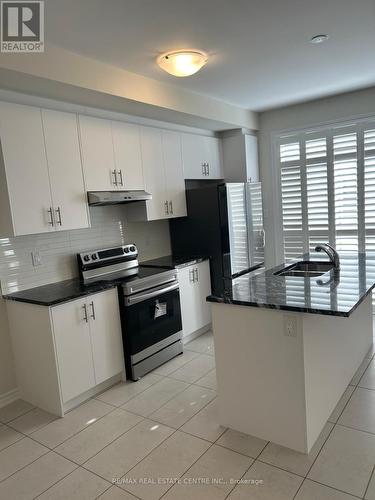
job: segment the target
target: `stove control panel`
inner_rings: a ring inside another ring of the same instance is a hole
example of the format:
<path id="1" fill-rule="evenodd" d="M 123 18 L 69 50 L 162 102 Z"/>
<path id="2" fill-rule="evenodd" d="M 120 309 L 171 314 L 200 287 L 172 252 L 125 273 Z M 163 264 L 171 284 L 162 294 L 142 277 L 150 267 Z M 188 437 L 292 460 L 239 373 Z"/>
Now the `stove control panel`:
<path id="1" fill-rule="evenodd" d="M 132 259 L 136 259 L 138 255 L 137 247 L 133 244 L 131 244 L 122 246 L 89 251 L 78 254 L 78 257 L 82 265 L 98 264 L 103 262 L 115 260 L 120 260 L 126 258 L 126 260 Z"/>

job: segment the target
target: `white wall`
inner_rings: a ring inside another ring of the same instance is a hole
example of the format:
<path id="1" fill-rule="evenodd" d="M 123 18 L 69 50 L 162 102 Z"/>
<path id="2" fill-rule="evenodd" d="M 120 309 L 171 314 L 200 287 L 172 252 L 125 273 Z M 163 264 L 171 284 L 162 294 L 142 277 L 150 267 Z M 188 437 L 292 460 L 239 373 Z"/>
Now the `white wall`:
<path id="1" fill-rule="evenodd" d="M 259 148 L 261 177 L 263 185 L 263 193 L 266 239 L 266 264 L 268 268 L 280 262 L 281 228 L 278 224 L 278 217 L 274 216 L 280 208 L 276 201 L 274 175 L 272 171 L 274 165 L 271 144 L 272 134 L 282 131 L 293 130 L 350 120 L 356 117 L 360 118 L 368 116 L 375 116 L 375 86 L 368 89 L 352 92 L 282 108 L 271 110 L 260 114 Z"/>
<path id="2" fill-rule="evenodd" d="M 104 247 L 128 243 L 136 243 L 140 252 L 139 260 L 145 260 L 169 254 L 170 250 L 169 228 L 167 221 L 159 221 L 143 223 L 127 223 L 126 218 L 126 206 L 110 206 L 108 207 L 94 207 L 90 208 L 92 227 L 87 229 L 0 239 L 0 277 L 3 294 L 10 292 L 29 288 L 49 283 L 72 278 L 77 276 L 76 253 L 88 249 Z M 0 299 L 0 404 L 2 395 L 16 388 L 16 380 L 4 302 Z M 32 267 L 31 251 L 35 249 L 39 250 L 42 260 L 42 266 Z"/>
<path id="3" fill-rule="evenodd" d="M 1 87 L 36 95 L 104 108 L 165 121 L 217 130 L 241 127 L 258 129 L 258 117 L 256 113 L 208 96 L 188 91 L 172 84 L 157 81 L 93 59 L 74 53 L 48 43 L 48 50 L 35 56 L 28 54 L 0 54 L 0 79 Z"/>

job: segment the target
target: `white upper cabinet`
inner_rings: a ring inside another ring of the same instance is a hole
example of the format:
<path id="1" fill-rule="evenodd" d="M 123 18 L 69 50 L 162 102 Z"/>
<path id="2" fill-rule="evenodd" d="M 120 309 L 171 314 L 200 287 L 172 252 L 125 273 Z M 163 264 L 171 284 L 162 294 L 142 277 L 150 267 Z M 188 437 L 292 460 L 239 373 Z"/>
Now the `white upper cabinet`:
<path id="1" fill-rule="evenodd" d="M 112 121 L 88 116 L 80 115 L 79 120 L 80 124 L 81 142 L 85 182 L 88 191 L 122 190 L 141 190 L 145 188 L 143 176 L 141 148 L 140 127 L 135 125 L 117 121 Z"/>
<path id="2" fill-rule="evenodd" d="M 208 153 L 207 177 L 211 179 L 221 179 L 224 177 L 222 165 L 222 158 L 221 143 L 220 139 L 211 137 L 206 137 L 205 140 L 209 154 Z"/>
<path id="3" fill-rule="evenodd" d="M 117 189 L 120 180 L 116 168 L 114 153 L 111 122 L 108 120 L 83 115 L 79 115 L 79 119 L 81 142 L 83 165 L 85 183 L 87 191 L 100 191 Z"/>
<path id="4" fill-rule="evenodd" d="M 141 127 L 141 140 L 143 167 L 145 186 L 146 191 L 152 194 L 152 200 L 146 202 L 147 216 L 147 220 L 154 220 L 164 218 L 167 212 L 165 174 L 164 176 L 162 134 L 160 129 L 148 127 Z"/>
<path id="5" fill-rule="evenodd" d="M 185 179 L 219 179 L 223 178 L 222 162 L 221 155 L 221 147 L 220 140 L 216 138 L 186 133 L 182 135 L 182 147 L 184 175 Z"/>
<path id="6" fill-rule="evenodd" d="M 179 217 L 187 215 L 185 188 L 185 184 L 183 172 L 181 134 L 171 131 L 163 131 L 162 134 L 164 159 L 164 163 L 166 186 L 166 193 L 168 205 L 168 213 L 169 217 Z"/>
<path id="7" fill-rule="evenodd" d="M 186 216 L 186 208 L 185 187 L 182 164 L 181 137 L 180 133 L 148 127 L 141 127 L 141 147 L 145 190 L 152 194 L 152 200 L 128 205 L 127 210 L 128 219 L 133 221 L 165 219 Z"/>
<path id="8" fill-rule="evenodd" d="M 0 135 L 3 159 L 3 165 L 1 165 L 1 194 L 0 205 L 1 233 L 6 236 L 40 233 L 53 230 L 52 221 L 52 203 L 41 115 L 41 109 L 33 107 L 3 102 L 0 102 Z"/>
<path id="9" fill-rule="evenodd" d="M 255 182 L 255 183 L 260 181 L 259 170 L 258 147 L 258 140 L 256 136 L 252 135 L 245 135 L 245 140 L 246 162 L 246 167 L 247 181 L 250 182 Z"/>
<path id="10" fill-rule="evenodd" d="M 243 134 L 241 130 L 231 132 L 229 135 L 222 137 L 223 160 L 224 172 L 225 178 L 227 182 L 259 182 L 258 147 L 258 141 L 256 135 Z"/>
<path id="11" fill-rule="evenodd" d="M 88 211 L 83 176 L 77 126 L 77 116 L 70 113 L 43 109 L 42 114 L 47 160 L 50 178 L 55 227 L 58 230 L 67 230 L 88 227 L 89 223 Z"/>
<path id="12" fill-rule="evenodd" d="M 89 227 L 89 221 L 86 197 L 83 179 L 76 115 L 10 103 L 0 102 L 0 136 L 3 156 L 0 168 L 0 232 L 5 236 L 14 236 L 47 232 L 51 231 Z"/>
<path id="13" fill-rule="evenodd" d="M 142 164 L 140 130 L 139 126 L 117 121 L 112 121 L 112 132 L 115 164 L 118 186 L 119 189 L 130 190 L 144 190 L 144 182 Z"/>

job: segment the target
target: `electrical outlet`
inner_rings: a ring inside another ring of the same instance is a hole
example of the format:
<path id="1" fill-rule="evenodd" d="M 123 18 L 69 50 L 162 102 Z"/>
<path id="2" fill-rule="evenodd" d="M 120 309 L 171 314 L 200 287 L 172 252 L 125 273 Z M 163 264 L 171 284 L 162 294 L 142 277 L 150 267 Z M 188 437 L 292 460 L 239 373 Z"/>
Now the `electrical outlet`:
<path id="1" fill-rule="evenodd" d="M 31 252 L 32 262 L 34 267 L 40 266 L 42 265 L 42 261 L 40 253 L 38 250 L 34 250 Z"/>
<path id="2" fill-rule="evenodd" d="M 284 318 L 284 335 L 290 337 L 296 337 L 297 335 L 297 318 L 294 316 L 289 315 L 285 315 Z"/>

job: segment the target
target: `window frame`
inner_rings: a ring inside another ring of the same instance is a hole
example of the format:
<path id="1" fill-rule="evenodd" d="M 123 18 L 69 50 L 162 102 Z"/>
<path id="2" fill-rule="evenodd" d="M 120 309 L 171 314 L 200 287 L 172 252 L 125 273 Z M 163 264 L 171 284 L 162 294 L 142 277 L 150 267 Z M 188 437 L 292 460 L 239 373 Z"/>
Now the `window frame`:
<path id="1" fill-rule="evenodd" d="M 304 252 L 308 252 L 308 234 L 311 234 L 306 223 L 307 214 L 306 205 L 307 192 L 306 185 L 302 178 L 306 176 L 306 163 L 305 158 L 286 162 L 280 162 L 280 146 L 284 144 L 300 142 L 300 154 L 304 156 L 306 151 L 305 146 L 306 141 L 325 136 L 327 141 L 327 154 L 324 158 L 327 163 L 328 220 L 329 242 L 335 245 L 335 235 L 334 184 L 333 180 L 334 174 L 333 164 L 334 160 L 333 153 L 333 135 L 356 132 L 357 138 L 357 218 L 358 230 L 348 230 L 347 234 L 358 234 L 358 252 L 364 252 L 366 248 L 366 235 L 375 235 L 375 229 L 365 229 L 365 224 L 360 222 L 365 220 L 365 159 L 364 134 L 366 130 L 375 130 L 375 116 L 368 117 L 324 124 L 314 127 L 275 132 L 271 134 L 271 155 L 273 167 L 274 211 L 275 222 L 274 226 L 275 256 L 277 262 L 285 262 L 284 245 L 284 235 L 281 174 L 281 167 L 297 165 L 301 168 L 301 200 L 303 209 L 302 216 L 304 220 L 303 227 L 304 234 L 303 243 Z"/>

